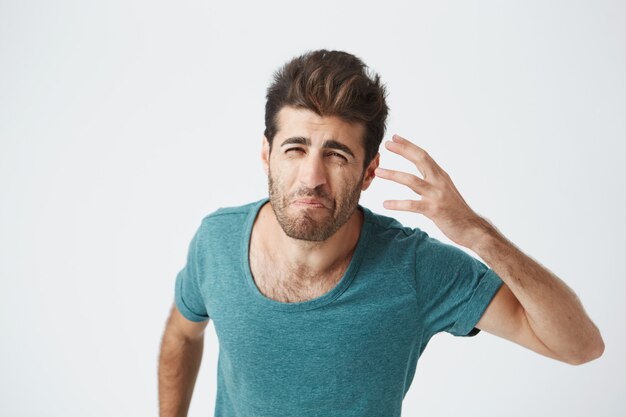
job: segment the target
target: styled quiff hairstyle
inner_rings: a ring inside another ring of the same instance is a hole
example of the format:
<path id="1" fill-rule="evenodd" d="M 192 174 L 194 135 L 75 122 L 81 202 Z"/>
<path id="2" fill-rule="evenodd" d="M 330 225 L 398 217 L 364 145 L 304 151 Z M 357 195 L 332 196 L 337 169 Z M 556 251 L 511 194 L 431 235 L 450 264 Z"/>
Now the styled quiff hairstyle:
<path id="1" fill-rule="evenodd" d="M 308 52 L 289 61 L 273 74 L 273 83 L 267 88 L 265 114 L 265 135 L 268 140 L 271 152 L 273 140 L 277 132 L 277 113 L 285 106 L 308 109 L 322 117 L 329 116 L 336 116 L 350 123 L 364 123 L 365 131 L 363 142 L 365 157 L 363 163 L 363 171 L 367 167 L 377 153 L 386 129 L 386 120 L 389 108 L 386 103 L 386 90 L 377 73 L 369 74 L 363 61 L 354 55 L 345 52 L 322 49 Z"/>

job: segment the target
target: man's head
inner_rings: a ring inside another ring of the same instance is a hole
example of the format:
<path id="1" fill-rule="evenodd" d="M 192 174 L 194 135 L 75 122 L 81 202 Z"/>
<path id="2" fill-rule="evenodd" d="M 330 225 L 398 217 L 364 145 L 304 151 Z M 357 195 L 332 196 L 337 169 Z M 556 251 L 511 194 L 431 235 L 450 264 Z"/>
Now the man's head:
<path id="1" fill-rule="evenodd" d="M 386 103 L 386 90 L 378 74 L 374 73 L 370 75 L 364 62 L 354 55 L 340 51 L 329 51 L 324 49 L 308 52 L 289 61 L 274 73 L 273 81 L 267 90 L 265 112 L 265 135 L 272 150 L 273 140 L 280 127 L 277 118 L 278 112 L 285 106 L 308 109 L 320 116 L 335 116 L 349 122 L 363 124 L 365 129 L 362 144 L 365 154 L 362 167 L 364 171 L 377 153 L 386 129 L 386 120 L 389 109 Z"/>
<path id="2" fill-rule="evenodd" d="M 307 53 L 290 61 L 274 74 L 274 81 L 267 91 L 266 124 L 262 154 L 265 170 L 268 176 L 270 202 L 277 219 L 285 233 L 292 238 L 311 241 L 325 241 L 344 225 L 356 209 L 361 191 L 369 187 L 379 160 L 378 148 L 384 134 L 388 109 L 385 99 L 385 90 L 376 74 L 373 79 L 365 72 L 366 67 L 361 60 L 345 52 L 321 50 Z M 320 202 L 320 206 L 298 203 L 303 198 Z"/>

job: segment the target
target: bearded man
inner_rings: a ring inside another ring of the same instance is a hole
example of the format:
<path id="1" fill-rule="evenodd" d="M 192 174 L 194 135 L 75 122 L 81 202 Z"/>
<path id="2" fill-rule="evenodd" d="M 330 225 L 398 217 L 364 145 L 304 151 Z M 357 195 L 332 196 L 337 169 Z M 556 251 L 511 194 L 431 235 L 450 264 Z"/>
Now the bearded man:
<path id="1" fill-rule="evenodd" d="M 422 175 L 379 168 L 379 148 L 386 129 L 386 91 L 377 74 L 370 74 L 362 60 L 346 52 L 320 50 L 305 53 L 280 67 L 268 89 L 261 159 L 268 178 L 269 197 L 235 207 L 222 207 L 205 216 L 190 243 L 186 265 L 176 276 L 174 301 L 162 340 L 159 367 L 160 416 L 186 416 L 201 361 L 205 327 L 212 318 L 219 343 L 215 417 L 290 417 L 328 416 L 337 417 L 400 417 L 403 399 L 413 380 L 418 360 L 433 335 L 444 331 L 456 336 L 475 336 L 481 329 L 551 358 L 571 364 L 581 364 L 599 357 L 604 349 L 602 337 L 572 290 L 564 282 L 520 251 L 492 225 L 469 207 L 447 174 L 423 148 L 395 134 L 385 148 L 411 161 Z M 450 240 L 477 253 L 487 265 L 455 246 L 438 241 L 420 229 L 407 227 L 391 217 L 381 215 L 359 204 L 361 192 L 367 190 L 376 176 L 403 184 L 422 198 L 418 200 L 386 200 L 385 208 L 410 211 L 429 217 Z"/>

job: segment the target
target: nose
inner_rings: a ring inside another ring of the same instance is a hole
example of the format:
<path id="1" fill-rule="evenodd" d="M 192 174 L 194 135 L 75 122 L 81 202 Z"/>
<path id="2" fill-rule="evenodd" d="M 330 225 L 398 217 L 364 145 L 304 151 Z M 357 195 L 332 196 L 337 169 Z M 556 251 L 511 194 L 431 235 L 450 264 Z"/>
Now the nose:
<path id="1" fill-rule="evenodd" d="M 323 156 L 319 155 L 315 152 L 310 152 L 302 161 L 299 172 L 299 181 L 301 186 L 311 189 L 314 189 L 319 186 L 326 184 L 327 181 L 326 176 L 326 168 L 323 160 Z"/>

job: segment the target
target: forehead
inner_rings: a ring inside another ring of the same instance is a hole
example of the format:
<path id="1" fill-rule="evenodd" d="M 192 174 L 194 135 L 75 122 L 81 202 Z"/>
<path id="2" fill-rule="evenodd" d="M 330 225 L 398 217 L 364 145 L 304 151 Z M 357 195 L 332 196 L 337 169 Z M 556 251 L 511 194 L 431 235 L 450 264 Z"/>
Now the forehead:
<path id="1" fill-rule="evenodd" d="M 303 136 L 311 139 L 313 145 L 328 139 L 334 139 L 347 145 L 358 153 L 362 148 L 362 140 L 365 128 L 363 123 L 349 122 L 336 116 L 320 116 L 310 110 L 285 106 L 277 114 L 277 136 L 282 138 L 292 136 Z"/>

